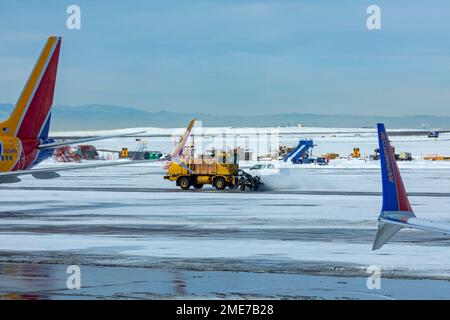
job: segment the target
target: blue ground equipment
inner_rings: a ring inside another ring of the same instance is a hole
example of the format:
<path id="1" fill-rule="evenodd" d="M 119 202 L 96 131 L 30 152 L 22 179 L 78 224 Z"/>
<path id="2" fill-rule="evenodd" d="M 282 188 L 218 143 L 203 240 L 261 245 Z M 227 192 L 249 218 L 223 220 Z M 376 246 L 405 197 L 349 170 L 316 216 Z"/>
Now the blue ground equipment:
<path id="1" fill-rule="evenodd" d="M 431 131 L 428 136 L 430 138 L 438 138 L 439 136 L 439 131 Z"/>
<path id="2" fill-rule="evenodd" d="M 312 150 L 314 146 L 313 140 L 307 139 L 301 139 L 296 147 L 288 154 L 283 157 L 284 162 L 290 161 L 294 164 L 308 164 L 315 163 L 321 165 L 327 165 L 326 159 L 321 157 L 317 158 L 312 156 Z"/>

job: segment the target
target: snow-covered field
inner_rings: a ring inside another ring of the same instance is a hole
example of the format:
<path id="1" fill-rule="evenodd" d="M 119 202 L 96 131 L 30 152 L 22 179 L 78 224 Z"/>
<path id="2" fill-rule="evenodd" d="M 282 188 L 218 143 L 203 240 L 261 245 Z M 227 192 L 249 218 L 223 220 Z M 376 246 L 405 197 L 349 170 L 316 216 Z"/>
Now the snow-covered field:
<path id="1" fill-rule="evenodd" d="M 352 151 L 354 147 L 359 147 L 362 156 L 370 156 L 378 146 L 376 129 L 368 128 L 316 128 L 304 127 L 282 128 L 215 128 L 194 126 L 192 134 L 199 137 L 195 142 L 197 148 L 207 149 L 212 147 L 223 148 L 239 146 L 243 148 L 248 147 L 256 147 L 260 153 L 274 151 L 279 145 L 296 146 L 299 140 L 303 138 L 311 139 L 315 142 L 314 154 L 319 155 L 332 152 L 338 153 L 342 157 L 348 156 Z M 398 135 L 405 131 L 412 133 L 420 130 L 408 129 L 387 129 L 391 134 L 390 139 L 396 148 L 396 152 L 411 152 L 414 158 L 420 160 L 423 156 L 431 154 L 438 154 L 450 156 L 450 133 L 441 133 L 438 139 L 429 138 L 425 135 Z M 149 150 L 158 150 L 168 154 L 180 135 L 184 133 L 185 128 L 136 128 L 111 131 L 69 132 L 54 132 L 53 136 L 64 137 L 74 137 L 120 134 L 136 132 L 143 132 L 141 140 L 147 142 Z M 96 142 L 96 146 L 103 149 L 118 150 L 122 147 L 127 147 L 134 150 L 139 142 L 135 142 L 135 137 L 104 140 Z M 351 163 L 334 163 L 338 165 L 363 166 L 361 162 Z M 448 164 L 441 162 L 437 166 L 450 166 L 450 160 Z M 427 166 L 431 165 L 427 161 Z"/>
<path id="2" fill-rule="evenodd" d="M 159 268 L 163 270 L 175 269 L 204 271 L 211 270 L 322 275 L 345 277 L 365 277 L 367 266 L 380 265 L 383 277 L 408 279 L 417 278 L 446 280 L 439 285 L 447 286 L 450 297 L 450 238 L 442 235 L 413 230 L 403 230 L 389 243 L 380 250 L 373 252 L 371 248 L 377 225 L 376 221 L 381 205 L 381 188 L 378 161 L 338 159 L 326 167 L 285 165 L 279 175 L 262 176 L 268 191 L 258 192 L 218 192 L 209 188 L 198 191 L 181 192 L 173 183 L 163 180 L 162 163 L 156 163 L 63 172 L 60 178 L 51 180 L 38 180 L 25 176 L 20 183 L 0 185 L 3 195 L 0 205 L 0 263 L 46 263 Z M 450 223 L 450 163 L 416 160 L 399 164 L 407 191 L 413 194 L 410 199 L 417 216 Z M 336 152 L 346 156 L 355 147 L 360 147 L 363 154 L 372 153 L 377 146 L 376 135 L 372 129 L 336 130 L 312 132 L 305 137 L 314 139 L 316 144 L 315 153 Z M 395 136 L 391 138 L 398 151 L 409 151 L 416 158 L 429 153 L 450 154 L 450 142 L 444 133 L 437 141 L 421 136 Z M 94 143 L 99 148 L 136 147 L 135 138 L 122 138 Z M 149 148 L 168 152 L 172 146 L 169 137 L 149 137 Z M 281 142 L 293 145 L 301 137 L 282 134 Z M 352 290 L 367 290 L 363 280 L 360 287 Z M 41 166 L 55 165 L 50 159 Z M 240 163 L 247 167 L 255 162 Z"/>

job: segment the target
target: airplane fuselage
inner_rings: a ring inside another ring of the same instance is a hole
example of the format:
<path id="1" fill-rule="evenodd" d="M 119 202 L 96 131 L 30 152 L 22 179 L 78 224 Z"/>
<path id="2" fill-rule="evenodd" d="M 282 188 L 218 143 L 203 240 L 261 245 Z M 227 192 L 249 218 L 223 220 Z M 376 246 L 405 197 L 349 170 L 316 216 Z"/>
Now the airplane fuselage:
<path id="1" fill-rule="evenodd" d="M 40 144 L 52 142 L 50 141 L 42 141 L 42 139 L 35 138 L 25 139 L 21 139 L 17 137 L 1 136 L 0 139 L 0 172 L 6 172 L 20 170 L 26 170 L 31 168 L 46 159 L 52 155 L 52 150 L 41 150 L 38 148 Z"/>

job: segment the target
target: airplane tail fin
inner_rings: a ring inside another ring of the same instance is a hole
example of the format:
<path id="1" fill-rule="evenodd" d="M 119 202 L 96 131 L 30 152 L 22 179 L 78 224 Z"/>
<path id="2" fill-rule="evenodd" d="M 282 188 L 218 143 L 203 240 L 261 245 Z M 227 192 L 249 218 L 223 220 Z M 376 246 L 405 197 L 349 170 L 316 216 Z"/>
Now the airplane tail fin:
<path id="1" fill-rule="evenodd" d="M 166 163 L 166 164 L 163 169 L 168 170 L 172 162 L 174 162 L 186 169 L 187 171 L 192 172 L 192 170 L 184 163 L 179 159 L 183 152 L 184 148 L 186 144 L 191 131 L 195 123 L 196 119 L 192 119 L 189 123 L 183 135 L 180 139 L 177 144 L 173 149 L 170 155 L 170 161 Z"/>
<path id="2" fill-rule="evenodd" d="M 386 132 L 384 124 L 377 124 L 379 145 L 380 158 L 382 181 L 382 185 L 383 201 L 381 213 L 379 218 L 380 224 L 373 247 L 373 250 L 379 249 L 397 233 L 403 227 L 398 224 L 390 224 L 389 221 L 396 222 L 401 222 L 415 216 L 412 209 L 398 168 L 392 146 L 390 144 L 388 136 Z"/>
<path id="3" fill-rule="evenodd" d="M 22 138 L 40 138 L 44 139 L 48 137 L 50 122 L 50 114 L 53 101 L 61 41 L 61 37 L 55 37 L 53 36 L 48 38 L 47 42 L 17 102 L 13 111 L 8 119 L 0 123 L 0 135 L 7 136 L 14 136 Z"/>
<path id="4" fill-rule="evenodd" d="M 181 138 L 178 143 L 174 148 L 171 153 L 171 158 L 174 159 L 180 157 L 183 152 L 183 150 L 185 146 L 191 131 L 195 123 L 196 119 L 192 119 L 189 123 L 185 131 L 185 132 Z"/>

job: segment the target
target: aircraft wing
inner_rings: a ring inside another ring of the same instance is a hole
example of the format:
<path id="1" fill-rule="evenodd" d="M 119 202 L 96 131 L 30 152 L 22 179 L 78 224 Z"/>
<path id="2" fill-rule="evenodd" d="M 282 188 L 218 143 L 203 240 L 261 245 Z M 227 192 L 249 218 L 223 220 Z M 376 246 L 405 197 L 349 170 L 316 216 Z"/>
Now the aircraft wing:
<path id="1" fill-rule="evenodd" d="M 39 149 L 51 149 L 56 148 L 60 146 L 62 146 L 81 143 L 100 140 L 114 138 L 121 137 L 125 137 L 140 134 L 145 133 L 145 131 L 140 131 L 142 132 L 137 132 L 122 134 L 113 135 L 105 136 L 89 137 L 80 139 L 72 140 L 61 141 L 39 145 Z"/>
<path id="2" fill-rule="evenodd" d="M 410 228 L 425 230 L 446 234 L 450 234 L 450 224 L 432 221 L 412 217 L 404 221 L 401 221 L 393 219 L 385 218 L 381 218 L 379 221 L 383 223 L 391 224 L 400 226 Z"/>
<path id="3" fill-rule="evenodd" d="M 375 250 L 379 249 L 388 241 L 399 231 L 403 228 L 408 228 L 424 230 L 436 232 L 444 234 L 450 234 L 450 224 L 446 223 L 436 222 L 420 219 L 410 215 L 412 214 L 407 212 L 400 213 L 396 213 L 386 214 L 378 219 L 379 223 L 377 234 L 372 249 Z"/>
<path id="4" fill-rule="evenodd" d="M 16 182 L 20 181 L 19 176 L 26 175 L 31 175 L 38 179 L 50 179 L 58 177 L 58 172 L 65 171 L 77 170 L 93 168 L 127 165 L 132 165 L 152 162 L 159 161 L 155 159 L 156 160 L 149 160 L 117 161 L 106 161 L 102 163 L 94 163 L 75 165 L 70 165 L 38 168 L 27 170 L 20 170 L 8 172 L 0 172 L 0 183 L 7 183 Z"/>

